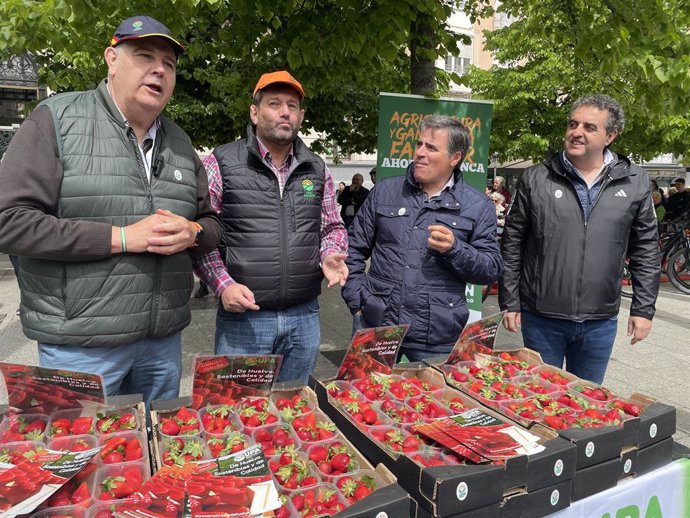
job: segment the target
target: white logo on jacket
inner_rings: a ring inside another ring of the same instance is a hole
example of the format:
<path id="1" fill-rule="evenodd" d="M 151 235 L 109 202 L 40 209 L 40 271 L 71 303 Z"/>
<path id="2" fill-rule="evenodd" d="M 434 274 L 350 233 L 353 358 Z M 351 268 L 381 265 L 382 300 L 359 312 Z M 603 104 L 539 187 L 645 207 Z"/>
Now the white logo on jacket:
<path id="1" fill-rule="evenodd" d="M 559 189 L 558 189 L 554 192 L 554 196 L 558 199 L 559 199 L 563 196 L 563 192 Z"/>
<path id="2" fill-rule="evenodd" d="M 627 195 L 623 189 L 621 189 L 617 192 L 616 192 L 614 196 L 617 197 L 627 197 Z"/>

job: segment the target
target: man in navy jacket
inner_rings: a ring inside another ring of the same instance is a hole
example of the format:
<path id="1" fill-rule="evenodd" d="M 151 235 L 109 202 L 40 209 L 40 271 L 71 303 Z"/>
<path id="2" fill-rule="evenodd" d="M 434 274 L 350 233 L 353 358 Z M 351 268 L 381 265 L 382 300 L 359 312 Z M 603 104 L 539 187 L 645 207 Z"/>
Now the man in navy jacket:
<path id="1" fill-rule="evenodd" d="M 419 360 L 435 355 L 449 353 L 467 321 L 469 313 L 465 298 L 466 283 L 488 284 L 496 280 L 502 272 L 502 261 L 496 239 L 496 219 L 494 206 L 485 196 L 464 182 L 459 168 L 470 146 L 469 131 L 455 118 L 444 116 L 429 116 L 422 121 L 413 163 L 408 167 L 405 176 L 387 178 L 378 182 L 355 217 L 349 237 L 349 256 L 346 262 L 350 273 L 342 294 L 355 319 L 355 327 L 371 327 L 407 323 L 411 325 L 400 350 L 411 360 Z M 372 259 L 369 271 L 365 271 L 366 259 Z"/>

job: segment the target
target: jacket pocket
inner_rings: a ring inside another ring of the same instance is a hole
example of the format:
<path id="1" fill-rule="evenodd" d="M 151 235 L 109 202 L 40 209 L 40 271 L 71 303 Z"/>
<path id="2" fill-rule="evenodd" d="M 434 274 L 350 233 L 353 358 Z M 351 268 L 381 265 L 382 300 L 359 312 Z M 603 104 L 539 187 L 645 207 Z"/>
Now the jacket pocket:
<path id="1" fill-rule="evenodd" d="M 429 292 L 429 316 L 428 337 L 427 341 L 430 346 L 437 346 L 441 345 L 452 346 L 459 336 L 469 316 L 469 311 L 466 305 L 464 293 L 460 294 L 445 292 Z"/>
<path id="2" fill-rule="evenodd" d="M 474 226 L 474 221 L 457 215 L 452 213 L 438 213 L 435 219 L 437 224 L 441 224 L 451 229 L 456 239 L 459 239 L 464 242 L 468 242 Z"/>
<path id="3" fill-rule="evenodd" d="M 377 241 L 381 243 L 402 243 L 407 241 L 407 227 L 410 223 L 411 208 L 398 205 L 386 205 L 376 208 L 377 228 Z"/>
<path id="4" fill-rule="evenodd" d="M 384 325 L 386 315 L 392 291 L 392 285 L 387 284 L 375 281 L 369 276 L 362 291 L 362 303 L 361 310 L 365 321 L 373 326 L 379 326 Z"/>

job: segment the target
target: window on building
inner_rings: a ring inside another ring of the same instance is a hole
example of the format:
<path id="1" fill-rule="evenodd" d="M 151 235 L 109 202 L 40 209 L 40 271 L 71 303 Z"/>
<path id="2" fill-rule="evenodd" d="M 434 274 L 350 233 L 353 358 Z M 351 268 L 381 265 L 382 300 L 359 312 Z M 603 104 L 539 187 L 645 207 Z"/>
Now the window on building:
<path id="1" fill-rule="evenodd" d="M 472 64 L 472 56 L 473 52 L 472 43 L 468 45 L 461 45 L 459 56 L 446 56 L 445 69 L 448 72 L 453 72 L 459 75 L 464 75 Z"/>

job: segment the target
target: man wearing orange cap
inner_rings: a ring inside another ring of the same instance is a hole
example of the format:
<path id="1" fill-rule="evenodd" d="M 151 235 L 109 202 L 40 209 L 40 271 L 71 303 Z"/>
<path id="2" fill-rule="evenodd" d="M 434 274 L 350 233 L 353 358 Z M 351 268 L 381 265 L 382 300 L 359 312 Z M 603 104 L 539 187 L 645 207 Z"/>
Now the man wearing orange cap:
<path id="1" fill-rule="evenodd" d="M 337 209 L 332 177 L 321 158 L 311 152 L 297 135 L 304 117 L 302 85 L 286 71 L 279 71 L 262 75 L 255 88 L 246 138 L 217 147 L 204 162 L 208 174 L 211 204 L 221 215 L 223 235 L 220 251 L 214 251 L 195 262 L 196 273 L 220 298 L 216 327 L 215 354 L 282 354 L 283 360 L 278 381 L 297 380 L 306 381 L 315 364 L 320 344 L 320 331 L 318 297 L 323 277 L 328 281 L 328 287 L 343 286 L 349 274 L 344 262 L 347 252 L 347 234 Z"/>
<path id="2" fill-rule="evenodd" d="M 119 26 L 104 54 L 109 74 L 95 90 L 59 94 L 44 100 L 18 130 L 0 167 L 3 189 L 0 193 L 0 250 L 21 256 L 21 319 L 25 335 L 38 341 L 39 361 L 44 366 L 102 374 L 108 394 L 143 393 L 146 402 L 178 396 L 181 373 L 181 330 L 190 323 L 189 297 L 193 284 L 191 256 L 203 254 L 217 246 L 221 228 L 216 214 L 209 206 L 206 174 L 188 136 L 174 123 L 160 115 L 175 88 L 177 57 L 184 49 L 163 24 L 145 15 L 127 19 Z"/>

